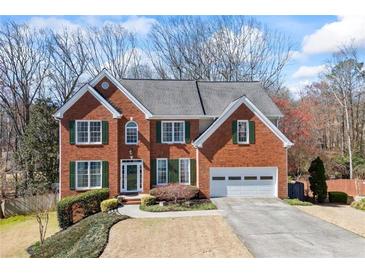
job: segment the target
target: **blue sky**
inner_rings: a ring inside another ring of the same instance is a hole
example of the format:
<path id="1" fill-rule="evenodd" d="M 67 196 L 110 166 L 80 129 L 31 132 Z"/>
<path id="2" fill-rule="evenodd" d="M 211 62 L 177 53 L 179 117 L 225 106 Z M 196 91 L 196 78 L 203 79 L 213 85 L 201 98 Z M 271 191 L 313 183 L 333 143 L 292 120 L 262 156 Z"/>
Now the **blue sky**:
<path id="1" fill-rule="evenodd" d="M 301 88 L 309 82 L 317 79 L 317 75 L 324 69 L 324 64 L 338 48 L 338 47 L 351 41 L 361 49 L 363 55 L 365 51 L 365 16 L 251 16 L 270 27 L 284 33 L 291 38 L 294 45 L 292 54 L 293 58 L 285 69 L 285 85 L 289 87 L 293 95 L 297 95 Z M 135 32 L 141 36 L 147 35 L 153 23 L 159 20 L 160 16 L 0 16 L 0 21 L 5 21 L 12 20 L 20 22 L 26 22 L 39 27 L 46 26 L 60 30 L 66 26 L 71 27 L 83 26 L 87 24 L 98 25 L 108 22 L 122 23 L 127 28 Z"/>

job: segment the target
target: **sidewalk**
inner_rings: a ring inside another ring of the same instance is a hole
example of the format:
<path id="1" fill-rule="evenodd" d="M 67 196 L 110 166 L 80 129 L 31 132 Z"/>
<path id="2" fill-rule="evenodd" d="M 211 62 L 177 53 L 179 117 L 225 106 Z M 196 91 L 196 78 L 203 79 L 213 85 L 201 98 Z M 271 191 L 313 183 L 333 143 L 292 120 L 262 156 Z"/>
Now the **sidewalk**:
<path id="1" fill-rule="evenodd" d="M 223 211 L 224 210 L 213 210 L 191 211 L 181 211 L 159 212 L 150 212 L 142 211 L 139 209 L 139 205 L 125 205 L 118 208 L 118 213 L 129 216 L 133 218 L 171 218 L 182 217 L 205 216 L 217 216 L 222 215 Z"/>

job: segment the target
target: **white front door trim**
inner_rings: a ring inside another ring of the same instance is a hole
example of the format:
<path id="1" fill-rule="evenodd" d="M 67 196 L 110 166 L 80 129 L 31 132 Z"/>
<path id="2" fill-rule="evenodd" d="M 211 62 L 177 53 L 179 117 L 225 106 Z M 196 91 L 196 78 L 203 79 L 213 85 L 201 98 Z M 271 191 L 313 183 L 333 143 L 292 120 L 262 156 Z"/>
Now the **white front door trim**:
<path id="1" fill-rule="evenodd" d="M 142 192 L 143 190 L 143 160 L 141 159 L 122 159 L 121 161 L 120 174 L 120 186 L 121 192 L 125 193 L 130 192 Z M 134 166 L 132 165 L 137 166 L 137 188 L 134 190 L 128 190 L 127 187 L 127 167 L 130 166 Z"/>

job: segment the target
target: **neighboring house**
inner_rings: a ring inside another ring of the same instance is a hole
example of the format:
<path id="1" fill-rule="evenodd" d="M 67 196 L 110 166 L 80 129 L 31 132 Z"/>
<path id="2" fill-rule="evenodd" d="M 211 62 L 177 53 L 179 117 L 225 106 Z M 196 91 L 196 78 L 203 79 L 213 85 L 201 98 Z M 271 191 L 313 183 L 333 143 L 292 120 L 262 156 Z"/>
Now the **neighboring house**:
<path id="1" fill-rule="evenodd" d="M 109 186 L 111 197 L 123 193 L 148 192 L 151 188 L 169 183 L 176 183 L 196 185 L 200 189 L 201 195 L 206 197 L 219 196 L 287 197 L 287 150 L 292 144 L 275 126 L 282 115 L 259 82 L 221 82 L 170 80 L 137 80 L 125 79 L 118 82 L 107 70 L 103 70 L 96 78 L 82 88 L 53 115 L 60 121 L 60 190 L 62 198 L 82 191 Z"/>

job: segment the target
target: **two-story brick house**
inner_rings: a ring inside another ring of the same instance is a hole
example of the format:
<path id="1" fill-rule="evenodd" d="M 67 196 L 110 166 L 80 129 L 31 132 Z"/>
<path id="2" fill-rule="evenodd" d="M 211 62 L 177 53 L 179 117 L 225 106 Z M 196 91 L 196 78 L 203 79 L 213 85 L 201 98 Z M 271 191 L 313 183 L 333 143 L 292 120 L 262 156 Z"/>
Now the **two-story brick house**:
<path id="1" fill-rule="evenodd" d="M 111 197 L 124 193 L 147 193 L 153 187 L 170 183 L 176 183 L 196 185 L 200 189 L 201 195 L 208 197 L 215 196 L 282 197 L 287 197 L 287 150 L 292 144 L 280 131 L 276 125 L 282 114 L 258 82 L 223 82 L 160 80 L 135 80 L 129 79 L 117 80 L 104 69 L 98 76 L 82 88 L 53 115 L 59 120 L 60 130 L 60 192 L 63 197 L 94 188 L 109 187 Z"/>

